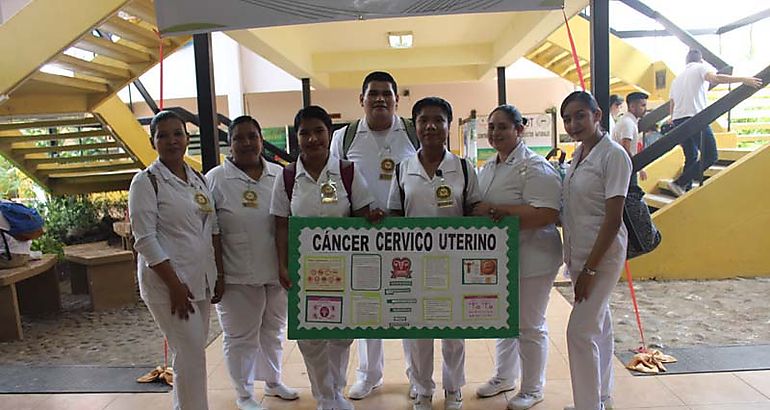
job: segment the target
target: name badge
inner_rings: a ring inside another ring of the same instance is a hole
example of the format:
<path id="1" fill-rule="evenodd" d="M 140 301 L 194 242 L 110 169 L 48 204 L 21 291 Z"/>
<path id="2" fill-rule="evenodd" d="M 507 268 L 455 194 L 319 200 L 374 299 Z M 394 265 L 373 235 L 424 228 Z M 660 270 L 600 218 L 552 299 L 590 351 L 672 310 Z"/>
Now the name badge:
<path id="1" fill-rule="evenodd" d="M 396 164 L 394 160 L 390 157 L 386 157 L 381 160 L 380 167 L 380 171 L 379 180 L 391 180 L 393 176 Z"/>
<path id="2" fill-rule="evenodd" d="M 333 204 L 338 202 L 338 199 L 336 183 L 330 179 L 321 185 L 320 191 L 321 201 L 322 204 Z"/>
<path id="3" fill-rule="evenodd" d="M 203 192 L 197 191 L 194 195 L 194 200 L 198 207 L 201 212 L 207 213 L 212 212 L 212 208 L 211 208 L 209 199 Z"/>
<path id="4" fill-rule="evenodd" d="M 439 208 L 443 208 L 452 207 L 454 204 L 454 199 L 452 194 L 452 190 L 450 186 L 446 184 L 440 184 L 435 190 L 435 194 L 436 204 Z"/>
<path id="5" fill-rule="evenodd" d="M 254 208 L 258 208 L 257 193 L 252 190 L 245 190 L 242 195 L 242 205 L 245 207 Z"/>

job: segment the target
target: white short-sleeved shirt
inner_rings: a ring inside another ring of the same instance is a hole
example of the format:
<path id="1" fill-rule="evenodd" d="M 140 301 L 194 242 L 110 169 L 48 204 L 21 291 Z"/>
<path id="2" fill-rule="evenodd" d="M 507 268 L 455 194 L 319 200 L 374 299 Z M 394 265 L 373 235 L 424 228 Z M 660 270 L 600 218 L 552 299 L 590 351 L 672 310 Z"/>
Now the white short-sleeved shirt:
<path id="1" fill-rule="evenodd" d="M 605 216 L 605 200 L 619 196 L 626 197 L 632 169 L 630 158 L 624 149 L 605 134 L 593 148 L 581 163 L 576 163 L 583 150 L 582 144 L 576 149 L 573 162 L 567 172 L 563 185 L 563 196 L 562 221 L 564 232 L 564 259 L 571 272 L 580 272 L 596 240 Z M 625 259 L 627 242 L 627 229 L 622 223 L 617 235 L 601 262 L 608 260 Z"/>
<path id="2" fill-rule="evenodd" d="M 206 300 L 207 291 L 213 290 L 217 274 L 212 241 L 213 228 L 216 224 L 216 216 L 213 198 L 207 186 L 189 166 L 185 165 L 187 182 L 177 177 L 157 159 L 145 170 L 135 175 L 129 188 L 129 212 L 135 243 L 134 247 L 138 253 L 137 270 L 141 297 L 147 303 L 170 303 L 168 288 L 158 274 L 150 267 L 169 260 L 179 280 L 188 286 L 195 302 Z M 157 197 L 148 173 L 154 174 L 158 186 Z M 196 201 L 196 195 L 199 202 L 205 198 L 209 212 L 203 211 Z"/>
<path id="3" fill-rule="evenodd" d="M 671 85 L 670 94 L 670 98 L 674 103 L 673 120 L 684 118 L 691 117 L 704 110 L 707 105 L 706 96 L 708 89 L 708 83 L 705 78 L 707 73 L 715 71 L 703 62 L 692 62 L 687 64 L 683 72 L 674 79 Z"/>
<path id="4" fill-rule="evenodd" d="M 274 219 L 269 212 L 270 203 L 275 180 L 281 173 L 282 168 L 278 165 L 262 160 L 263 166 L 262 174 L 258 180 L 253 179 L 235 165 L 230 159 L 226 159 L 223 164 L 214 168 L 206 174 L 216 206 L 218 227 L 222 240 L 222 247 L 225 281 L 229 284 L 251 284 L 255 285 L 278 284 L 278 262 L 275 250 L 275 228 Z M 256 193 L 256 205 L 252 202 L 244 202 L 244 195 L 248 192 Z"/>
<path id="5" fill-rule="evenodd" d="M 549 208 L 559 211 L 561 207 L 561 178 L 547 161 L 520 142 L 503 162 L 498 162 L 497 155 L 486 162 L 478 174 L 479 186 L 483 201 L 498 205 L 528 205 L 538 208 Z M 562 262 L 562 248 L 561 237 L 554 224 L 552 224 L 541 228 L 521 230 L 519 236 L 519 264 L 521 277 L 531 277 L 556 273 Z"/>
<path id="6" fill-rule="evenodd" d="M 638 131 L 638 123 L 639 119 L 634 116 L 631 112 L 626 112 L 616 124 L 611 134 L 613 140 L 622 146 L 622 140 L 631 140 L 631 156 L 636 155 L 642 147 L 639 146 L 642 144 L 642 139 Z"/>
<path id="7" fill-rule="evenodd" d="M 3 234 L 8 245 L 8 249 L 11 254 L 30 254 L 31 241 L 19 241 L 9 234 L 5 232 Z M 4 216 L 0 212 L 0 230 L 6 231 L 10 229 L 10 225 Z M 5 243 L 4 243 L 2 238 L 0 238 L 0 254 L 6 255 Z"/>
<path id="8" fill-rule="evenodd" d="M 374 196 L 374 207 L 386 210 L 391 179 L 380 179 L 380 167 L 382 160 L 388 157 L 398 163 L 414 155 L 416 151 L 408 137 L 403 122 L 399 116 L 393 116 L 392 124 L 390 130 L 382 135 L 371 131 L 365 118 L 360 120 L 352 143 L 349 148 L 346 159 L 354 162 L 361 173 Z M 343 141 L 348 127 L 344 127 L 334 132 L 330 148 L 331 154 L 338 158 L 343 158 Z"/>
<path id="9" fill-rule="evenodd" d="M 370 204 L 375 200 L 369 191 L 366 182 L 356 166 L 354 166 L 354 175 L 351 187 L 352 193 L 347 193 L 341 178 L 340 167 L 340 160 L 330 155 L 316 182 L 304 168 L 301 159 L 297 161 L 295 179 L 291 200 L 287 197 L 282 174 L 277 175 L 273 190 L 270 211 L 272 215 L 283 217 L 295 216 L 304 217 L 341 217 L 350 216 L 350 198 L 352 197 L 352 210 L 358 210 Z M 337 188 L 337 203 L 321 203 L 321 186 L 331 178 Z"/>
<path id="10" fill-rule="evenodd" d="M 436 200 L 435 191 L 441 184 L 441 178 L 435 175 L 430 179 L 416 154 L 398 165 L 400 176 L 400 183 L 404 193 L 405 207 L 401 202 L 401 192 L 396 177 L 392 181 L 389 196 L 388 209 L 395 210 L 403 210 L 405 216 L 427 217 L 442 216 L 464 216 L 463 191 L 465 187 L 465 205 L 470 206 L 481 201 L 477 177 L 475 170 L 466 160 L 468 175 L 468 183 L 466 188 L 460 158 L 449 151 L 445 151 L 444 157 L 437 169 L 441 171 L 445 183 L 452 188 L 453 205 L 448 207 L 439 207 Z"/>

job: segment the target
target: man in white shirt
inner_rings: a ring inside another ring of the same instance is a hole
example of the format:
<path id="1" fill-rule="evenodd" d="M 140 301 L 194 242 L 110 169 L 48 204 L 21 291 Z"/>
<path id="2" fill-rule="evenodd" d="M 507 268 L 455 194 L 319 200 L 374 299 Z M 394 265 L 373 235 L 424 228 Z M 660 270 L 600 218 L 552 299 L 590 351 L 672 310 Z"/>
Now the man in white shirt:
<path id="1" fill-rule="evenodd" d="M 626 96 L 626 102 L 628 110 L 619 120 L 616 124 L 611 135 L 613 140 L 620 144 L 626 151 L 631 158 L 635 155 L 643 148 L 643 142 L 638 130 L 638 123 L 641 118 L 646 112 L 648 95 L 641 92 L 632 92 Z M 647 179 L 646 173 L 643 170 L 638 173 L 642 181 Z"/>
<path id="2" fill-rule="evenodd" d="M 387 209 L 388 194 L 395 167 L 399 163 L 415 155 L 418 144 L 411 121 L 395 115 L 399 100 L 396 81 L 389 73 L 376 71 L 369 74 L 364 79 L 359 100 L 366 116 L 334 132 L 330 148 L 332 156 L 353 161 L 363 176 L 374 198 L 372 208 Z M 383 348 L 383 341 L 378 339 L 358 340 L 359 365 L 357 371 L 357 381 L 351 387 L 348 393 L 349 398 L 357 400 L 368 396 L 372 390 L 382 385 L 384 361 Z"/>
<path id="3" fill-rule="evenodd" d="M 700 50 L 693 49 L 688 52 L 686 59 L 687 64 L 685 70 L 672 81 L 670 93 L 670 119 L 675 127 L 679 125 L 706 108 L 706 93 L 708 89 L 708 83 L 718 84 L 741 83 L 758 89 L 762 84 L 762 80 L 754 77 L 740 77 L 718 73 L 703 62 Z M 716 141 L 710 126 L 707 126 L 681 143 L 685 159 L 684 167 L 681 174 L 675 181 L 669 182 L 668 187 L 678 197 L 691 188 L 693 179 L 698 176 L 701 169 L 705 170 L 715 163 L 717 159 L 717 152 Z M 698 151 L 700 151 L 700 161 L 698 161 Z"/>
<path id="4" fill-rule="evenodd" d="M 621 115 L 621 110 L 623 102 L 622 98 L 618 94 L 613 94 L 610 96 L 609 115 L 609 128 L 608 133 L 612 134 L 617 121 Z"/>

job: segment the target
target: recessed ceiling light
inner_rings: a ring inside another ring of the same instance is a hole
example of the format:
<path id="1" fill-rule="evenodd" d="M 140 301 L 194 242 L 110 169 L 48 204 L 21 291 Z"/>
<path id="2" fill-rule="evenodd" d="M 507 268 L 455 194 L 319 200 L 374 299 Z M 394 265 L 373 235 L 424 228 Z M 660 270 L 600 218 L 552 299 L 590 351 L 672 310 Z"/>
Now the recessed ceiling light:
<path id="1" fill-rule="evenodd" d="M 389 32 L 388 37 L 389 47 L 399 49 L 411 48 L 413 43 L 413 33 L 410 31 L 403 31 L 399 32 Z"/>

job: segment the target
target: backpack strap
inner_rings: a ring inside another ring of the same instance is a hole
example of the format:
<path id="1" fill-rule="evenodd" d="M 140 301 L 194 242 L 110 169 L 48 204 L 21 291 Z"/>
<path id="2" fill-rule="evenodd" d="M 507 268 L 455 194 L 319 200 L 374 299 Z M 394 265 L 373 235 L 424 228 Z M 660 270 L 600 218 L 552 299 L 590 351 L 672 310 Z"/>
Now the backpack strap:
<path id="1" fill-rule="evenodd" d="M 192 167 L 189 168 L 193 171 L 193 172 L 203 184 L 204 186 L 208 188 L 207 182 L 203 175 Z"/>
<path id="2" fill-rule="evenodd" d="M 400 199 L 401 205 L 401 209 L 404 213 L 405 211 L 405 192 L 403 186 L 401 185 L 400 178 L 400 172 L 401 164 L 403 163 L 398 163 L 395 169 L 396 183 L 399 190 Z"/>
<path id="3" fill-rule="evenodd" d="M 290 203 L 293 195 L 293 190 L 295 182 L 296 170 L 296 162 L 292 162 L 284 167 L 282 174 L 284 185 L 284 189 L 288 199 Z"/>
<path id="4" fill-rule="evenodd" d="M 360 123 L 360 119 L 357 119 L 349 124 L 346 128 L 343 139 L 342 155 L 342 159 L 347 160 L 347 155 L 350 148 L 356 135 L 358 127 Z"/>
<path id="5" fill-rule="evenodd" d="M 156 196 L 157 197 L 159 191 L 157 178 L 155 174 L 154 174 L 148 169 L 146 172 L 147 174 Z"/>
<path id="6" fill-rule="evenodd" d="M 348 201 L 350 205 L 351 216 L 353 212 L 353 203 L 352 199 L 353 197 L 352 186 L 354 175 L 354 164 L 352 161 L 348 161 L 340 159 L 339 163 L 341 179 L 348 196 Z"/>
<path id="7" fill-rule="evenodd" d="M 12 259 L 12 255 L 10 251 L 6 236 L 6 231 L 2 230 L 0 230 L 0 235 L 2 235 L 2 237 L 6 254 L 1 258 L 9 261 Z"/>
<path id="8" fill-rule="evenodd" d="M 461 166 L 463 174 L 464 180 L 463 190 L 462 195 L 462 206 L 464 210 L 468 208 L 466 204 L 467 193 L 468 181 L 468 177 L 467 160 L 464 158 L 460 158 Z"/>
<path id="9" fill-rule="evenodd" d="M 400 117 L 409 140 L 415 149 L 419 151 L 420 145 L 419 139 L 417 138 L 416 131 L 413 121 L 411 119 L 407 119 L 403 117 Z"/>

